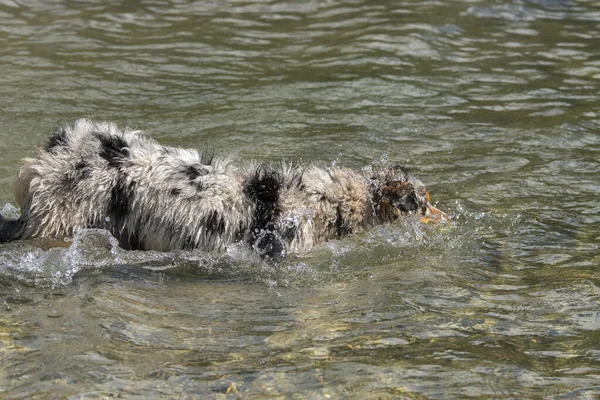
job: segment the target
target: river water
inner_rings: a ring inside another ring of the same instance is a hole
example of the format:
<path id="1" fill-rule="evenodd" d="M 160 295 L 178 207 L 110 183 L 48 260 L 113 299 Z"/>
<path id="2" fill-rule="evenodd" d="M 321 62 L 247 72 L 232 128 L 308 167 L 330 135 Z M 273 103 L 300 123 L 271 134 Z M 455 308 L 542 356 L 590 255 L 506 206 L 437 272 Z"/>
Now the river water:
<path id="1" fill-rule="evenodd" d="M 405 163 L 430 187 L 433 203 L 453 216 L 453 222 L 436 228 L 404 221 L 291 256 L 278 265 L 263 263 L 241 246 L 232 246 L 225 254 L 136 252 L 119 249 L 114 239 L 102 231 L 84 231 L 63 247 L 49 248 L 45 242 L 17 242 L 0 245 L 0 397 L 9 399 L 204 398 L 374 398 L 598 398 L 600 385 L 600 2 L 580 0 L 363 1 L 38 1 L 2 0 L 0 6 L 0 206 L 4 215 L 18 215 L 12 191 L 21 158 L 33 155 L 57 123 L 88 117 L 143 129 L 162 143 L 231 153 L 241 161 L 283 159 L 359 169 L 377 160 Z"/>

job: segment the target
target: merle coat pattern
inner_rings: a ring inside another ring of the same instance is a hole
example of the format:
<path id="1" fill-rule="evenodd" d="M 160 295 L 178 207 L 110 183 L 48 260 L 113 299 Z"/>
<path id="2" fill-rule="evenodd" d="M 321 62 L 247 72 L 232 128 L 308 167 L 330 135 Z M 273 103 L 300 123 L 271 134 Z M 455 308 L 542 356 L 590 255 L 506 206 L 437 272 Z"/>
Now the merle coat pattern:
<path id="1" fill-rule="evenodd" d="M 46 237 L 53 238 L 68 237 L 85 228 L 100 228 L 109 230 L 119 241 L 121 247 L 129 249 L 168 251 L 176 249 L 218 251 L 235 242 L 245 241 L 262 255 L 270 257 L 284 256 L 289 251 L 304 251 L 324 241 L 360 232 L 375 224 L 389 222 L 403 215 L 418 214 L 425 218 L 441 212 L 430 205 L 426 187 L 404 167 L 375 165 L 360 172 L 335 167 L 323 168 L 285 164 L 275 167 L 264 164 L 255 164 L 242 168 L 236 166 L 230 158 L 207 155 L 194 150 L 162 146 L 139 131 L 118 128 L 115 124 L 79 119 L 73 126 L 63 125 L 56 128 L 45 147 L 36 158 L 26 158 L 17 179 L 16 197 L 23 213 L 18 220 L 8 220 L 0 215 L 0 241 Z"/>

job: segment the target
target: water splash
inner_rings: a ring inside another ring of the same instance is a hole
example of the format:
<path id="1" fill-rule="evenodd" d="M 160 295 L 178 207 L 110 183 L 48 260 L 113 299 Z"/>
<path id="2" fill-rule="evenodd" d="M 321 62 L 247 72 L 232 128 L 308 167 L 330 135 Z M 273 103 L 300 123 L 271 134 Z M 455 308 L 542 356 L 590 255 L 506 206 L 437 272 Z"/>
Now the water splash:
<path id="1" fill-rule="evenodd" d="M 44 250 L 36 245 L 48 246 L 47 242 L 36 243 L 16 242 L 6 245 L 11 249 L 0 255 L 0 274 L 9 275 L 26 285 L 55 287 L 70 284 L 76 274 L 85 269 L 96 270 L 118 262 L 118 242 L 108 231 L 95 229 L 84 229 L 74 236 L 69 248 L 63 248 L 68 242 L 62 243 L 57 241 L 50 244 L 61 246 Z"/>
<path id="2" fill-rule="evenodd" d="M 448 257 L 452 251 L 464 252 L 474 242 L 480 242 L 497 227 L 499 219 L 506 229 L 506 223 L 513 227 L 518 221 L 518 216 L 497 215 L 487 212 L 471 212 L 461 203 L 457 202 L 453 210 L 448 210 L 453 220 L 435 225 L 422 224 L 416 219 L 406 219 L 393 224 L 378 226 L 364 233 L 328 242 L 303 254 L 290 254 L 280 262 L 264 261 L 244 243 L 236 243 L 228 246 L 227 251 L 219 254 L 196 251 L 157 252 L 153 251 L 127 251 L 118 247 L 118 242 L 108 231 L 95 229 L 82 230 L 69 242 L 52 242 L 52 246 L 61 246 L 47 249 L 48 243 L 32 241 L 3 244 L 5 250 L 0 256 L 0 275 L 19 282 L 26 286 L 57 287 L 71 284 L 76 276 L 84 274 L 95 274 L 108 268 L 112 270 L 149 271 L 176 277 L 211 279 L 242 279 L 273 286 L 310 286 L 365 278 L 369 277 L 370 266 L 394 261 L 415 259 L 424 251 L 428 253 L 442 253 Z"/>
<path id="3" fill-rule="evenodd" d="M 9 219 L 15 219 L 19 218 L 20 214 L 20 213 L 19 209 L 10 203 L 6 203 L 2 208 L 0 211 L 0 214 Z"/>

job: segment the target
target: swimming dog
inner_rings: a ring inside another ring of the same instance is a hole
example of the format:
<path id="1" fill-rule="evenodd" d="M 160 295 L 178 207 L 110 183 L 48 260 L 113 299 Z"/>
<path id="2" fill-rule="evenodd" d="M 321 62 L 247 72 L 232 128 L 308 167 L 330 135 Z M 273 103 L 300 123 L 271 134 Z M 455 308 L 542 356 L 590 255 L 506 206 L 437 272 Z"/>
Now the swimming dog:
<path id="1" fill-rule="evenodd" d="M 109 230 L 124 249 L 169 251 L 177 249 L 190 250 L 223 251 L 230 243 L 245 241 L 260 254 L 267 257 L 282 257 L 289 251 L 304 251 L 325 241 L 361 232 L 376 224 L 387 223 L 408 215 L 418 215 L 424 223 L 433 218 L 444 218 L 445 214 L 431 205 L 428 191 L 423 183 L 414 177 L 408 169 L 397 165 L 374 165 L 359 172 L 336 167 L 320 168 L 315 166 L 252 164 L 244 168 L 237 167 L 230 158 L 215 156 L 195 150 L 164 146 L 159 144 L 140 131 L 119 128 L 115 124 L 81 119 L 71 125 L 58 126 L 36 158 L 25 158 L 16 183 L 16 198 L 22 213 L 18 219 L 12 220 L 0 216 L 0 243 L 20 239 L 70 237 L 83 228 L 97 228 Z"/>

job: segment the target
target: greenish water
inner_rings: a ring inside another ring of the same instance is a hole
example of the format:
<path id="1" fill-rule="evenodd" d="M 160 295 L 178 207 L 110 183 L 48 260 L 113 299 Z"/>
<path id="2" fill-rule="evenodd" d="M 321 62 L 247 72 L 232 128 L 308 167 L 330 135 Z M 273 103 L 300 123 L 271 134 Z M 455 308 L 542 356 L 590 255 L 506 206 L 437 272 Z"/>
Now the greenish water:
<path id="1" fill-rule="evenodd" d="M 3 214 L 14 214 L 13 185 L 21 158 L 33 155 L 57 123 L 86 116 L 144 129 L 164 144 L 206 148 L 245 160 L 293 160 L 360 168 L 380 158 L 405 163 L 429 186 L 435 204 L 453 216 L 454 223 L 440 229 L 403 222 L 320 247 L 309 253 L 294 255 L 278 266 L 261 263 L 242 246 L 233 246 L 226 254 L 126 252 L 101 230 L 79 234 L 70 248 L 47 249 L 40 243 L 12 243 L 0 245 L 0 399 L 185 398 L 556 398 L 598 398 L 600 387 L 600 4 L 592 1 L 544 0 L 518 1 L 251 1 L 209 2 L 142 0 L 129 2 L 0 0 L 0 204 Z"/>

